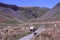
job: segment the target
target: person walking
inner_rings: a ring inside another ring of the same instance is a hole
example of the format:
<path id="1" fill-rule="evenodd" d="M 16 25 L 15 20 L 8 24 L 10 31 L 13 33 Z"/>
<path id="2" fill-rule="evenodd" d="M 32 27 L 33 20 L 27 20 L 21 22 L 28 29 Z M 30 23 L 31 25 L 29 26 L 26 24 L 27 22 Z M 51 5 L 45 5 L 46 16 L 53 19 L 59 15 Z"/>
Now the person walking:
<path id="1" fill-rule="evenodd" d="M 34 37 L 37 33 L 34 31 L 36 30 L 33 24 L 30 26 L 30 31 L 34 33 Z"/>

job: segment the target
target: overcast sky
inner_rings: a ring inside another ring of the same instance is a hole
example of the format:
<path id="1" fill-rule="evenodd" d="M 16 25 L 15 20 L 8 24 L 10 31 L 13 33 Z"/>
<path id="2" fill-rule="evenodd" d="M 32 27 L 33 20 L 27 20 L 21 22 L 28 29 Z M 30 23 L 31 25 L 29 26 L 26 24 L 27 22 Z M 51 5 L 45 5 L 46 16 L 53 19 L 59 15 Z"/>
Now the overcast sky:
<path id="1" fill-rule="evenodd" d="M 14 4 L 18 6 L 35 6 L 44 7 L 51 8 L 55 6 L 56 4 L 60 2 L 60 0 L 0 0 L 0 2 L 6 3 L 9 4 Z"/>

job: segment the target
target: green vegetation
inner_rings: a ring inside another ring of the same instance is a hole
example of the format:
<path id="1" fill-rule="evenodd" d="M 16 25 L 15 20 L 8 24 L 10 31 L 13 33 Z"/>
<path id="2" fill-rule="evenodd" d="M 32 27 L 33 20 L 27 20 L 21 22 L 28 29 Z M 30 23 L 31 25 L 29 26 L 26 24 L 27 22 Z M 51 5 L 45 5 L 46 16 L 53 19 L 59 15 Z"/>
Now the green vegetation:
<path id="1" fill-rule="evenodd" d="M 11 22 L 7 21 L 9 22 L 3 22 L 5 23 L 14 24 L 18 24 L 20 23 L 13 21 Z"/>
<path id="2" fill-rule="evenodd" d="M 35 29 L 37 29 L 41 26 L 38 24 L 34 25 L 35 27 Z"/>
<path id="3" fill-rule="evenodd" d="M 47 28 L 50 28 L 54 26 L 51 24 L 45 24 L 46 29 Z"/>

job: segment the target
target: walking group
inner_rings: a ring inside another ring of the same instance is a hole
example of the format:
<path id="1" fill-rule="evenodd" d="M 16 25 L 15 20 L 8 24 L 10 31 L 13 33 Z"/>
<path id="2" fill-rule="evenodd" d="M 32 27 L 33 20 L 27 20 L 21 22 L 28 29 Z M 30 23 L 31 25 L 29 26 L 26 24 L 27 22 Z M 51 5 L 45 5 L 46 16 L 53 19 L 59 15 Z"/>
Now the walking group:
<path id="1" fill-rule="evenodd" d="M 30 31 L 34 33 L 34 37 L 37 33 L 36 31 L 35 33 L 36 29 L 34 25 L 33 23 L 31 26 L 30 24 Z"/>

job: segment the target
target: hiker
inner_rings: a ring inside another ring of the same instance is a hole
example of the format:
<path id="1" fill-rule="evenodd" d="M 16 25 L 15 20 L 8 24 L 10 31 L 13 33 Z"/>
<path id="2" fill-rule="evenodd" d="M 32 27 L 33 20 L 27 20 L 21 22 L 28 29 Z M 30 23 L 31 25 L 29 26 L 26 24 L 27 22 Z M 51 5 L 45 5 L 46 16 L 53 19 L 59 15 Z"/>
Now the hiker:
<path id="1" fill-rule="evenodd" d="M 36 30 L 33 24 L 30 26 L 30 31 L 34 32 L 34 37 L 37 33 L 34 31 Z"/>

